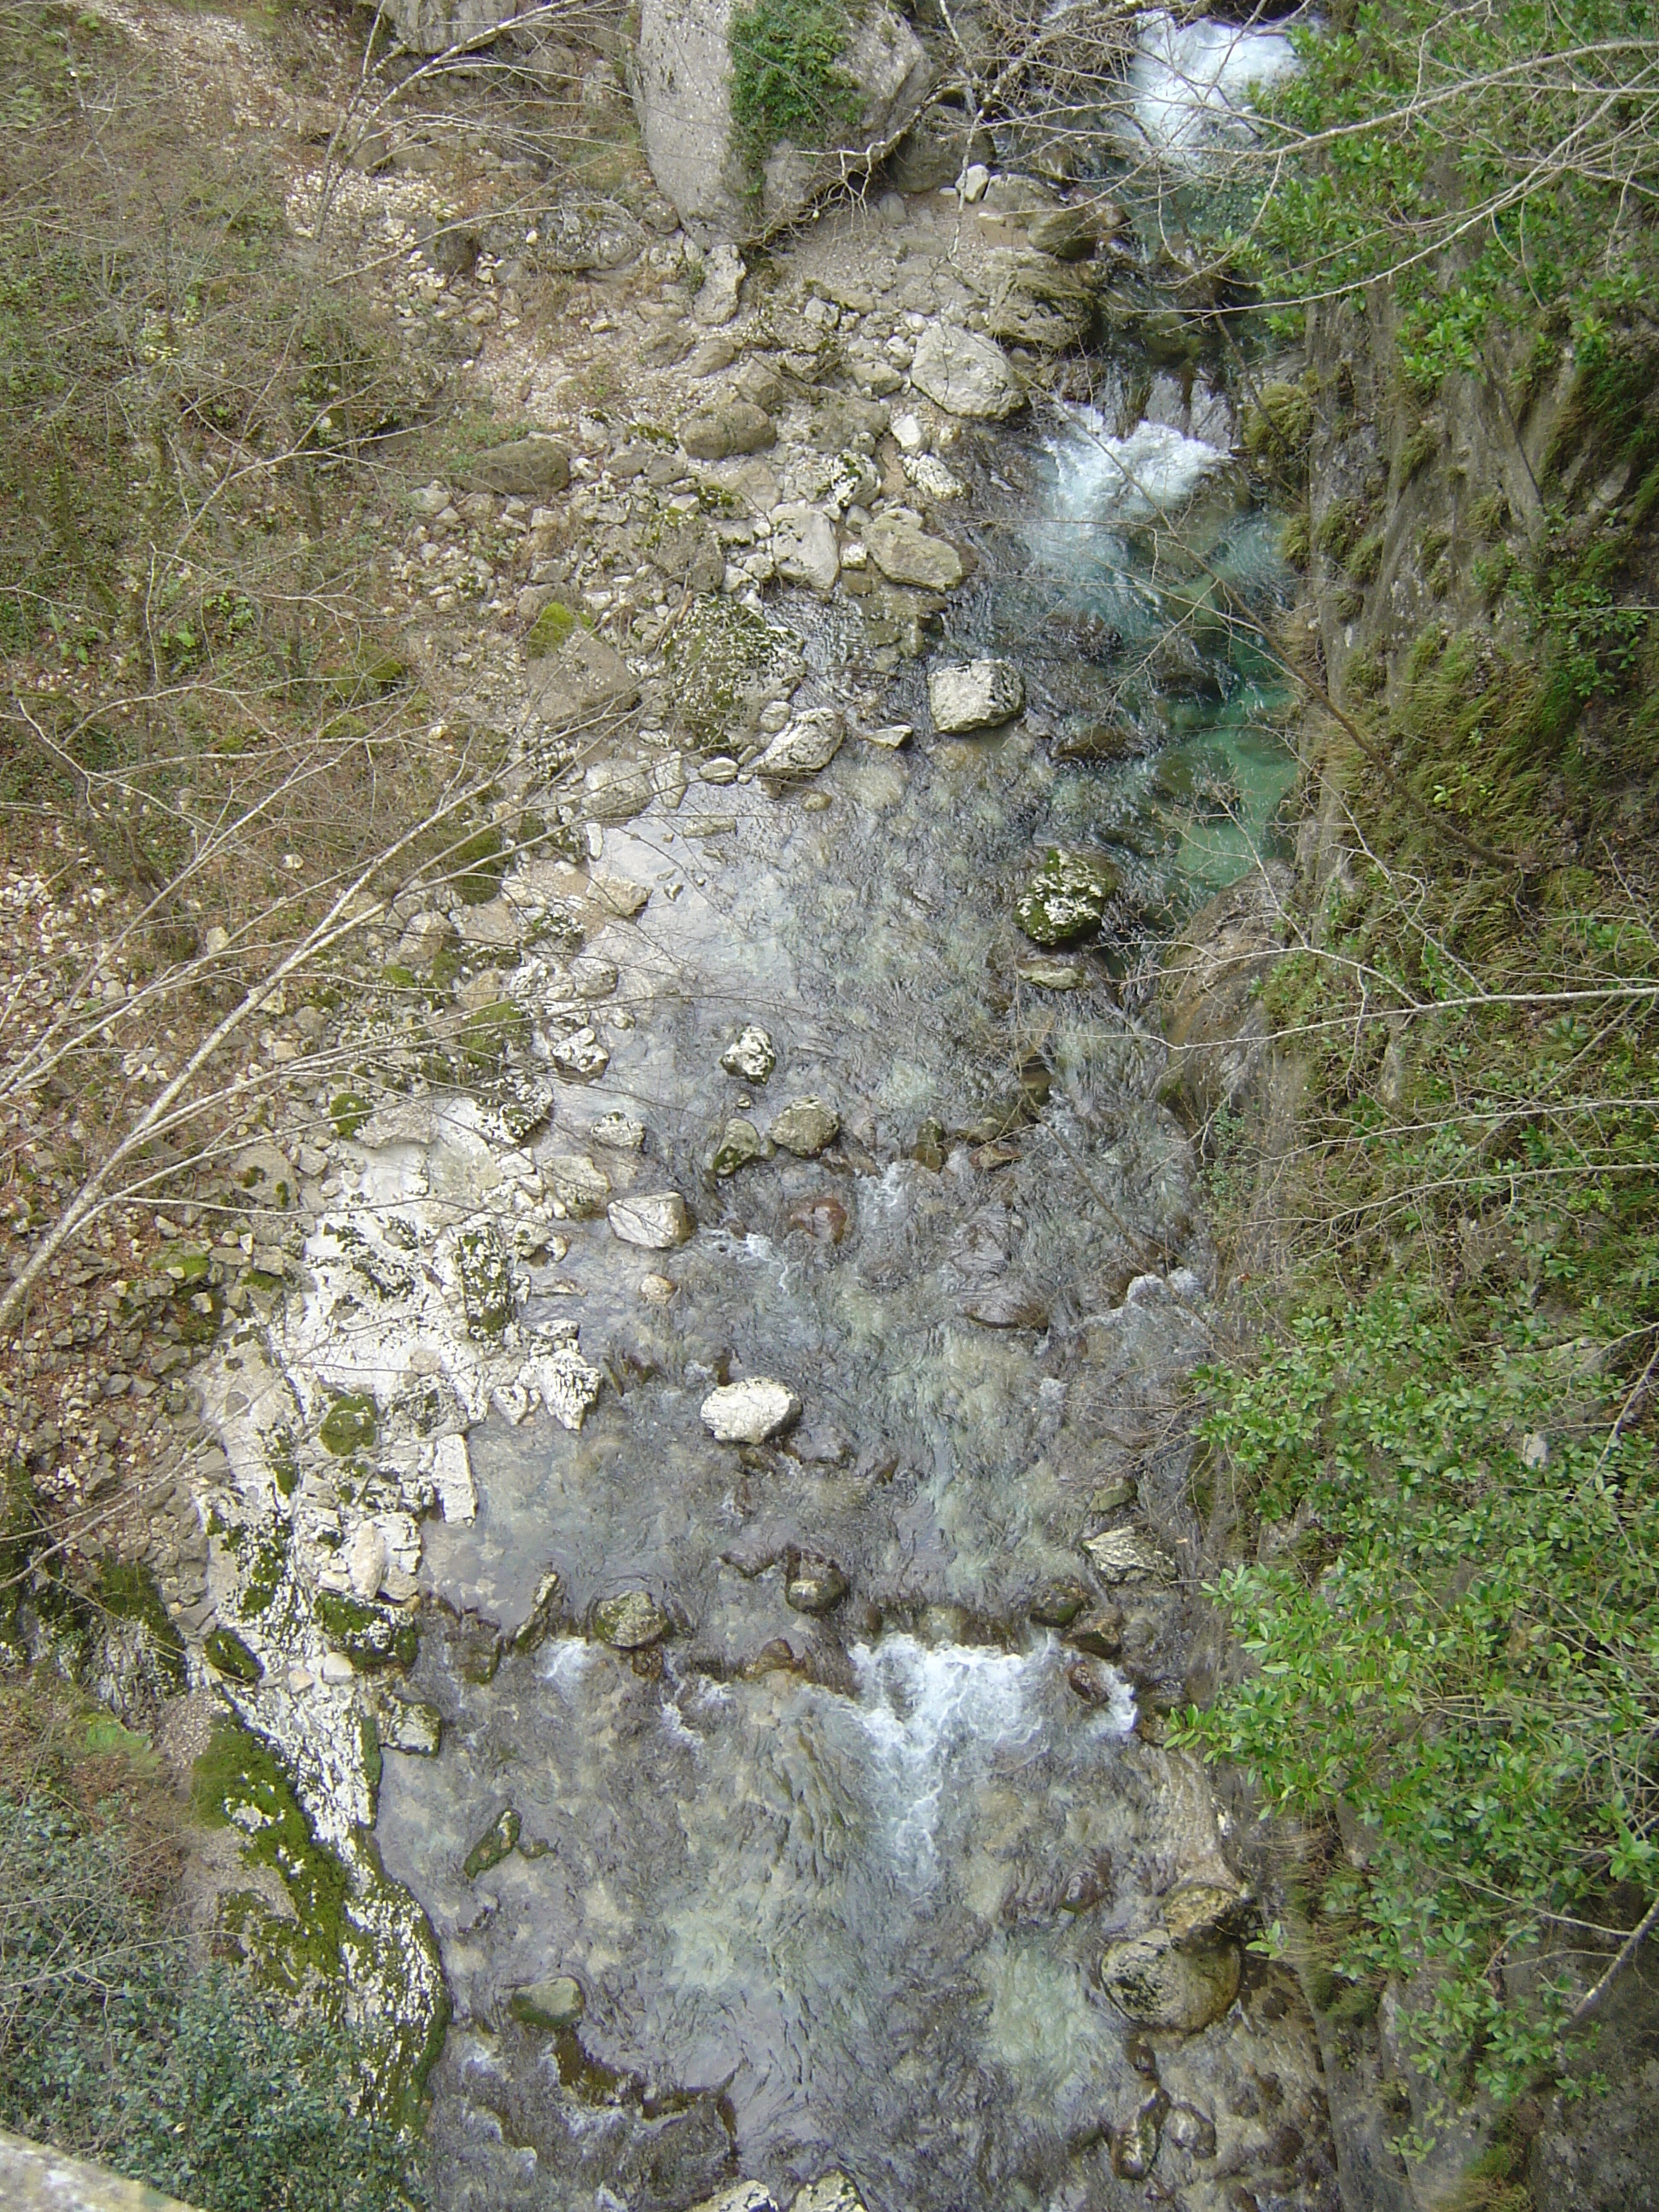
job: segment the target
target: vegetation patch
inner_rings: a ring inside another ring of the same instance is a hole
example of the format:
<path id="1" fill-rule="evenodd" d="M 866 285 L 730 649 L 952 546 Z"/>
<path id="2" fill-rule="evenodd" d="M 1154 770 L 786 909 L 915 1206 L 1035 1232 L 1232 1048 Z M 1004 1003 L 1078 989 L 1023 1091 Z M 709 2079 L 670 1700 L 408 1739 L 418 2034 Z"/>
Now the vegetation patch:
<path id="1" fill-rule="evenodd" d="M 858 87 L 841 64 L 853 26 L 843 0 L 754 0 L 732 12 L 727 35 L 731 64 L 730 93 L 735 145 L 750 179 L 757 181 L 769 155 L 784 140 L 808 152 L 834 145 L 857 127 L 861 110 Z"/>

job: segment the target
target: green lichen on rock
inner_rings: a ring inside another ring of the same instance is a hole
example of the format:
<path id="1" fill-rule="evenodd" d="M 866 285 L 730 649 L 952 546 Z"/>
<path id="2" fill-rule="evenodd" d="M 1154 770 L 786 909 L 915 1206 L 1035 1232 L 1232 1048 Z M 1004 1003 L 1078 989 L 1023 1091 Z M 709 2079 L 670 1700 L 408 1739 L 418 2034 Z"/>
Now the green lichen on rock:
<path id="1" fill-rule="evenodd" d="M 471 1848 L 464 1863 L 464 1873 L 469 1881 L 497 1866 L 513 1851 L 519 1840 L 521 1824 L 519 1814 L 508 1806 Z"/>
<path id="2" fill-rule="evenodd" d="M 1117 873 L 1112 864 L 1098 855 L 1068 848 L 1049 848 L 1042 866 L 1016 903 L 1016 915 L 1021 930 L 1036 943 L 1052 946 L 1074 941 L 1098 930 L 1106 905 L 1117 889 Z"/>
<path id="3" fill-rule="evenodd" d="M 510 1000 L 499 1000 L 471 1012 L 463 1023 L 459 1039 L 466 1060 L 477 1070 L 497 1065 L 508 1045 L 521 1042 L 527 1036 L 529 1024 L 523 1009 Z"/>
<path id="4" fill-rule="evenodd" d="M 225 1715 L 214 1721 L 207 1747 L 197 1762 L 191 1782 L 197 1812 L 211 1826 L 231 1826 L 241 1832 L 245 1857 L 274 1873 L 282 1882 L 297 1917 L 276 1925 L 285 1932 L 258 1961 L 270 1978 L 298 1990 L 313 1976 L 331 1982 L 340 1976 L 349 1877 L 338 1857 L 318 1840 L 285 1771 L 270 1746 Z M 250 1931 L 246 1910 L 231 1917 L 242 1934 Z"/>
<path id="5" fill-rule="evenodd" d="M 460 898 L 468 905 L 485 904 L 497 895 L 508 856 L 500 832 L 492 826 L 482 830 L 457 845 L 448 855 L 448 869 Z"/>
<path id="6" fill-rule="evenodd" d="M 330 1118 L 337 1136 L 347 1140 L 354 1138 L 369 1118 L 373 1110 L 372 1103 L 355 1091 L 347 1091 L 338 1094 L 330 1102 L 329 1111 Z"/>
<path id="7" fill-rule="evenodd" d="M 468 1334 L 475 1341 L 500 1336 L 514 1317 L 515 1298 L 511 1267 L 501 1237 L 493 1224 L 484 1223 L 463 1231 L 454 1241 L 453 1260 L 461 1290 Z"/>
<path id="8" fill-rule="evenodd" d="M 238 1611 L 243 1620 L 252 1620 L 269 1610 L 286 1570 L 290 1532 L 286 1523 L 278 1522 L 258 1538 L 248 1562 L 238 1602 Z"/>
<path id="9" fill-rule="evenodd" d="M 371 1396 L 348 1393 L 337 1399 L 319 1425 L 319 1437 L 325 1449 L 336 1457 L 347 1457 L 358 1449 L 374 1441 L 377 1427 L 377 1410 Z"/>
<path id="10" fill-rule="evenodd" d="M 204 1642 L 204 1655 L 217 1671 L 240 1683 L 251 1685 L 261 1680 L 264 1668 L 258 1657 L 234 1631 L 222 1625 L 215 1628 Z"/>
<path id="11" fill-rule="evenodd" d="M 733 721 L 742 715 L 749 697 L 794 672 L 798 663 L 788 641 L 758 614 L 732 598 L 711 596 L 700 599 L 664 647 L 664 657 L 672 678 L 675 710 L 682 726 L 705 749 L 726 744 Z"/>
<path id="12" fill-rule="evenodd" d="M 180 1634 L 168 1613 L 153 1577 L 140 1563 L 110 1561 L 101 1569 L 97 1586 L 98 1602 L 112 1619 L 142 1623 L 160 1673 L 176 1692 L 185 1687 L 185 1648 Z"/>
<path id="13" fill-rule="evenodd" d="M 543 657 L 558 651 L 576 628 L 578 617 L 567 605 L 555 599 L 548 602 L 539 612 L 526 635 L 524 647 L 526 656 L 532 658 Z"/>
<path id="14" fill-rule="evenodd" d="M 414 1618 L 394 1609 L 362 1601 L 337 1591 L 321 1591 L 315 1600 L 314 1618 L 331 1644 L 349 1659 L 356 1668 L 367 1673 L 392 1663 L 404 1669 L 413 1664 L 418 1646 L 418 1628 Z"/>

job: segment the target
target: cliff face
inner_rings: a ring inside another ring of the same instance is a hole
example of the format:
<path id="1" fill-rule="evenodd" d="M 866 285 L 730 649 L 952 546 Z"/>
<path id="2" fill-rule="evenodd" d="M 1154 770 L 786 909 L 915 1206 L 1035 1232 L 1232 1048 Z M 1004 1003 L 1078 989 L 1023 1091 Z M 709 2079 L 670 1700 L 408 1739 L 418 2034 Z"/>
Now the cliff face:
<path id="1" fill-rule="evenodd" d="M 1276 449 L 1287 482 L 1305 465 L 1305 602 L 1297 617 L 1332 701 L 1364 730 L 1393 783 L 1333 762 L 1310 719 L 1311 800 L 1303 856 L 1309 905 L 1344 854 L 1344 811 L 1391 807 L 1396 835 L 1443 806 L 1465 842 L 1443 848 L 1449 873 L 1478 842 L 1517 857 L 1516 898 L 1591 896 L 1593 872 L 1641 864 L 1659 830 L 1659 750 L 1654 743 L 1654 641 L 1644 611 L 1659 595 L 1655 401 L 1659 362 L 1651 330 L 1626 325 L 1604 350 L 1577 354 L 1560 330 L 1516 329 L 1490 339 L 1483 373 L 1451 376 L 1425 398 L 1401 376 L 1391 301 L 1381 287 L 1364 304 L 1341 303 L 1310 313 L 1301 368 L 1264 395 L 1281 425 Z M 1315 1974 L 1304 1978 L 1319 2025 L 1348 2212 L 1431 2212 L 1451 2203 L 1566 2212 L 1652 2212 L 1659 2198 L 1659 1976 L 1650 1947 L 1620 1968 L 1569 2070 L 1603 2076 L 1607 2088 L 1575 2098 L 1546 2090 L 1441 2134 L 1437 2151 L 1408 2166 L 1392 2143 L 1431 2115 L 1390 2031 L 1404 1992 L 1391 1989 L 1370 2017 L 1341 2016 Z M 1613 1962 L 1617 1937 L 1590 1937 L 1587 1983 Z"/>

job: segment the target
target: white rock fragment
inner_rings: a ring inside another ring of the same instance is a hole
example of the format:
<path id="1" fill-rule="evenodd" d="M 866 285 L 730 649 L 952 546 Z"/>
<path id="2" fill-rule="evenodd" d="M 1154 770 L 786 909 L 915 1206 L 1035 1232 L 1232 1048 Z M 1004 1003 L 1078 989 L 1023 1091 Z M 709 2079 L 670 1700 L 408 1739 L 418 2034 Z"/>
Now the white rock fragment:
<path id="1" fill-rule="evenodd" d="M 810 708 L 796 715 L 769 744 L 754 765 L 757 775 L 779 777 L 814 775 L 826 766 L 842 744 L 845 727 L 844 718 L 836 708 Z"/>
<path id="2" fill-rule="evenodd" d="M 1024 703 L 1024 684 L 1018 668 L 1004 659 L 984 659 L 935 669 L 928 677 L 928 707 L 936 729 L 942 732 L 957 733 L 998 726 L 1020 714 Z"/>
<path id="3" fill-rule="evenodd" d="M 776 1065 L 776 1051 L 769 1034 L 758 1024 L 746 1024 L 736 1040 L 721 1054 L 720 1066 L 727 1073 L 753 1083 L 765 1083 Z"/>
<path id="4" fill-rule="evenodd" d="M 701 1418 L 716 1440 L 724 1443 L 759 1443 L 781 1432 L 798 1419 L 802 1409 L 800 1400 L 787 1385 L 769 1377 L 754 1377 L 716 1389 L 705 1398 L 701 1407 Z"/>
<path id="5" fill-rule="evenodd" d="M 1097 1572 L 1109 1583 L 1147 1578 L 1169 1579 L 1174 1572 L 1174 1564 L 1147 1532 L 1133 1527 L 1115 1528 L 1085 1540 L 1083 1547 Z"/>
<path id="6" fill-rule="evenodd" d="M 364 1522 L 356 1529 L 345 1550 L 345 1565 L 351 1592 L 361 1602 L 370 1603 L 378 1594 L 388 1564 L 388 1551 L 383 1534 L 374 1522 Z"/>
<path id="7" fill-rule="evenodd" d="M 1025 404 L 1024 389 L 1011 362 L 994 340 L 960 327 L 936 320 L 930 323 L 918 342 L 910 372 L 914 386 L 947 412 L 963 416 L 1002 420 Z"/>
<path id="8" fill-rule="evenodd" d="M 607 1216 L 614 1235 L 622 1242 L 652 1249 L 671 1249 L 688 1241 L 693 1233 L 693 1224 L 684 1198 L 677 1191 L 642 1194 L 611 1201 Z"/>
<path id="9" fill-rule="evenodd" d="M 580 1431 L 586 1414 L 598 1398 L 602 1379 L 600 1371 L 582 1357 L 573 1345 L 548 1351 L 532 1363 L 542 1404 L 562 1426 L 573 1432 Z"/>
<path id="10" fill-rule="evenodd" d="M 833 590 L 841 563 L 835 529 L 823 512 L 807 504 L 784 506 L 773 510 L 771 550 L 776 574 L 783 581 L 804 586 L 821 594 Z"/>
<path id="11" fill-rule="evenodd" d="M 465 1435 L 456 1433 L 440 1437 L 434 1449 L 432 1467 L 433 1483 L 446 1523 L 471 1523 L 476 1517 L 477 1500 Z"/>

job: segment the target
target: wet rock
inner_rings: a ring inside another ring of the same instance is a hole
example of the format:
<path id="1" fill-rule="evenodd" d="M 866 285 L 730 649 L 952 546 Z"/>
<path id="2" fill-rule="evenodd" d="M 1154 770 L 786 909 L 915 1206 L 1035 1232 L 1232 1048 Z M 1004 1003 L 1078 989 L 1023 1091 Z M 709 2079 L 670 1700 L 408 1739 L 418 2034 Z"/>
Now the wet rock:
<path id="1" fill-rule="evenodd" d="M 1108 1583 L 1147 1579 L 1165 1580 L 1174 1573 L 1174 1564 L 1146 1528 L 1127 1526 L 1105 1531 L 1085 1540 L 1083 1547 L 1097 1574 Z"/>
<path id="2" fill-rule="evenodd" d="M 701 780 L 717 787 L 734 783 L 741 772 L 739 763 L 730 756 L 717 754 L 706 758 L 699 764 L 698 774 Z"/>
<path id="3" fill-rule="evenodd" d="M 928 678 L 929 710 L 936 729 L 943 733 L 962 733 L 997 726 L 1018 715 L 1024 705 L 1024 683 L 1018 668 L 1006 659 L 985 659 L 933 670 Z"/>
<path id="4" fill-rule="evenodd" d="M 569 482 L 569 455 L 567 448 L 550 436 L 534 434 L 487 449 L 471 460 L 463 480 L 471 488 L 510 496 L 541 499 L 567 489 Z"/>
<path id="5" fill-rule="evenodd" d="M 755 1125 L 744 1118 L 732 1118 L 726 1125 L 720 1143 L 713 1158 L 713 1171 L 720 1178 L 730 1177 L 745 1165 L 764 1157 L 765 1148 Z"/>
<path id="6" fill-rule="evenodd" d="M 562 1578 L 556 1569 L 549 1569 L 540 1577 L 528 1614 L 511 1638 L 512 1650 L 520 1653 L 538 1650 L 562 1618 L 563 1597 Z"/>
<path id="7" fill-rule="evenodd" d="M 1173 2103 L 1164 2121 L 1164 2135 L 1172 2148 L 1195 2160 L 1209 2160 L 1216 2155 L 1218 2142 L 1216 2127 L 1210 2115 L 1186 2102 Z"/>
<path id="8" fill-rule="evenodd" d="M 1025 404 L 1025 391 L 1012 364 L 994 341 L 956 325 L 936 320 L 929 324 L 917 344 L 910 371 L 913 385 L 946 412 L 963 416 L 1001 421 Z"/>
<path id="9" fill-rule="evenodd" d="M 949 542 L 927 533 L 919 525 L 892 516 L 878 516 L 866 531 L 866 549 L 883 574 L 893 582 L 922 590 L 949 591 L 960 584 L 965 573 L 961 556 Z"/>
<path id="10" fill-rule="evenodd" d="M 803 1158 L 815 1157 L 834 1141 L 840 1130 L 839 1116 L 824 1101 L 812 1095 L 793 1100 L 773 1120 L 769 1133 L 771 1140 L 777 1147 Z"/>
<path id="11" fill-rule="evenodd" d="M 792 1609 L 811 1615 L 823 1614 L 833 1609 L 847 1595 L 849 1586 L 847 1577 L 836 1562 L 812 1554 L 791 1553 L 786 1563 L 785 1600 Z"/>
<path id="12" fill-rule="evenodd" d="M 1114 2173 L 1121 2179 L 1142 2180 L 1151 2173 L 1159 2152 L 1164 2119 L 1170 2104 L 1167 2094 L 1159 2088 L 1144 2099 L 1132 2120 L 1125 2127 L 1111 2131 L 1110 2158 Z"/>
<path id="13" fill-rule="evenodd" d="M 1038 958 L 1018 962 L 1015 972 L 1019 980 L 1038 988 L 1062 992 L 1068 992 L 1085 988 L 1091 980 L 1087 970 L 1076 962 Z"/>
<path id="14" fill-rule="evenodd" d="M 381 1747 L 413 1756 L 436 1757 L 441 1748 L 442 1721 L 439 1709 L 428 1703 L 414 1699 L 407 1702 L 389 1700 L 381 1711 L 377 1723 Z"/>
<path id="15" fill-rule="evenodd" d="M 1176 1944 L 1184 1948 L 1206 1943 L 1237 1932 L 1238 1923 L 1249 1904 L 1245 1894 L 1234 1886 L 1194 1879 L 1178 1885 L 1164 1895 L 1161 1909 L 1164 1926 Z"/>
<path id="16" fill-rule="evenodd" d="M 605 1211 L 612 1190 L 609 1177 L 591 1158 L 577 1154 L 555 1153 L 541 1160 L 540 1166 L 546 1187 L 572 1217 L 579 1219 L 597 1218 Z"/>
<path id="17" fill-rule="evenodd" d="M 691 416 L 682 427 L 679 434 L 681 447 L 691 459 L 708 463 L 766 450 L 776 442 L 776 424 L 765 411 L 748 400 L 733 398 Z"/>
<path id="18" fill-rule="evenodd" d="M 754 764 L 757 775 L 776 777 L 797 777 L 816 774 L 826 765 L 841 746 L 845 729 L 844 717 L 834 708 L 809 708 L 793 717 L 772 741 Z"/>
<path id="19" fill-rule="evenodd" d="M 839 1245 L 844 1237 L 848 1224 L 847 1209 L 836 1197 L 828 1194 L 794 1201 L 790 1206 L 786 1218 L 787 1228 L 805 1231 L 817 1242 Z"/>
<path id="20" fill-rule="evenodd" d="M 841 566 L 835 528 L 823 511 L 805 504 L 779 507 L 771 514 L 772 532 L 769 547 L 778 577 L 784 582 L 802 585 L 823 594 L 832 591 Z"/>
<path id="21" fill-rule="evenodd" d="M 618 1650 L 635 1650 L 646 1649 L 661 1640 L 670 1627 L 669 1617 L 645 1591 L 633 1589 L 598 1602 L 592 1612 L 593 1633 L 600 1641 Z"/>
<path id="22" fill-rule="evenodd" d="M 591 1026 L 585 1025 L 568 1034 L 549 1040 L 549 1055 L 555 1068 L 566 1078 L 586 1081 L 596 1079 L 605 1073 L 610 1061 L 609 1051 Z"/>
<path id="23" fill-rule="evenodd" d="M 1096 317 L 1097 295 L 1093 283 L 1082 271 L 1040 252 L 1000 252 L 991 256 L 991 289 L 986 313 L 986 329 L 994 337 L 1050 353 L 1067 350 L 1085 340 Z"/>
<path id="24" fill-rule="evenodd" d="M 544 659 L 545 673 L 540 677 L 535 697 L 535 709 L 544 726 L 550 732 L 584 726 L 631 708 L 639 700 L 639 683 L 620 655 L 603 640 L 578 623 Z"/>
<path id="25" fill-rule="evenodd" d="M 800 1399 L 787 1385 L 769 1377 L 754 1377 L 715 1389 L 703 1401 L 700 1410 L 702 1422 L 718 1442 L 758 1444 L 781 1434 L 799 1419 L 802 1409 Z"/>
<path id="26" fill-rule="evenodd" d="M 562 1975 L 518 1988 L 509 1995 L 507 2009 L 511 2017 L 524 2025 L 555 2033 L 574 2028 L 585 2014 L 585 1997 L 580 1985 L 573 1977 Z"/>
<path id="27" fill-rule="evenodd" d="M 676 1192 L 667 1192 L 632 1196 L 611 1201 L 606 1212 L 613 1234 L 623 1242 L 650 1249 L 672 1249 L 690 1240 L 695 1227 L 684 1198 Z"/>
<path id="28" fill-rule="evenodd" d="M 514 1850 L 519 1840 L 521 1826 L 520 1817 L 514 1808 L 508 1807 L 474 1844 L 464 1861 L 463 1872 L 469 1881 L 500 1864 Z"/>
<path id="29" fill-rule="evenodd" d="M 1160 1092 L 1196 1122 L 1206 1122 L 1224 1108 L 1236 1111 L 1253 1089 L 1267 1050 L 1267 1028 L 1255 990 L 1278 957 L 1285 933 L 1285 905 L 1289 889 L 1288 871 L 1271 862 L 1216 896 L 1192 916 L 1164 957 L 1158 999 L 1171 1056 Z"/>
<path id="30" fill-rule="evenodd" d="M 613 1151 L 637 1153 L 642 1151 L 647 1133 L 644 1124 L 636 1118 L 620 1109 L 614 1109 L 599 1116 L 589 1124 L 586 1133 L 591 1141 Z M 613 988 L 616 970 L 611 969 Z"/>
<path id="31" fill-rule="evenodd" d="M 988 1328 L 1044 1329 L 1048 1325 L 1050 1313 L 1046 1301 L 1034 1287 L 1015 1277 L 1005 1276 L 989 1284 L 963 1302 L 961 1310 L 967 1317 Z"/>
<path id="32" fill-rule="evenodd" d="M 692 2208 L 692 2212 L 779 2212 L 775 2201 L 764 2185 L 756 2181 L 742 2181 Z"/>
<path id="33" fill-rule="evenodd" d="M 649 1304 L 667 1304 L 678 1293 L 678 1286 L 672 1279 L 655 1272 L 641 1277 L 638 1285 L 639 1295 Z"/>
<path id="34" fill-rule="evenodd" d="M 620 823 L 639 814 L 660 796 L 670 806 L 677 806 L 687 784 L 680 754 L 674 753 L 663 761 L 611 761 L 594 763 L 585 771 L 582 796 L 583 811 L 600 823 Z"/>
<path id="35" fill-rule="evenodd" d="M 835 2169 L 797 2192 L 790 2212 L 866 2212 L 864 2203 L 855 2185 L 845 2173 Z"/>
<path id="36" fill-rule="evenodd" d="M 757 1024 L 747 1024 L 720 1055 L 720 1066 L 726 1072 L 751 1083 L 764 1084 L 776 1065 L 776 1053 L 769 1033 Z"/>
<path id="37" fill-rule="evenodd" d="M 1073 1620 L 1066 1632 L 1066 1642 L 1073 1647 L 1095 1657 L 1110 1661 L 1117 1659 L 1122 1648 L 1123 1616 L 1116 1607 L 1099 1607 L 1085 1612 Z"/>
<path id="38" fill-rule="evenodd" d="M 1143 2026 L 1189 2034 L 1198 2033 L 1224 2015 L 1237 1994 L 1243 1968 L 1238 1947 L 1231 1942 L 1202 1948 L 1178 1948 L 1166 1930 L 1159 1929 L 1109 1947 L 1103 1957 L 1101 1972 L 1107 1995 L 1125 2017 Z"/>
<path id="39" fill-rule="evenodd" d="M 1061 1629 L 1067 1627 L 1091 1603 L 1091 1593 L 1081 1583 L 1066 1581 L 1051 1583 L 1034 1595 L 1028 1608 L 1030 1619 L 1037 1626 Z"/>
<path id="40" fill-rule="evenodd" d="M 1021 930 L 1039 945 L 1054 945 L 1067 943 L 1097 931 L 1107 903 L 1117 889 L 1117 872 L 1111 863 L 1097 854 L 1073 848 L 1049 848 L 1043 862 L 1017 902 L 1016 915 Z"/>

